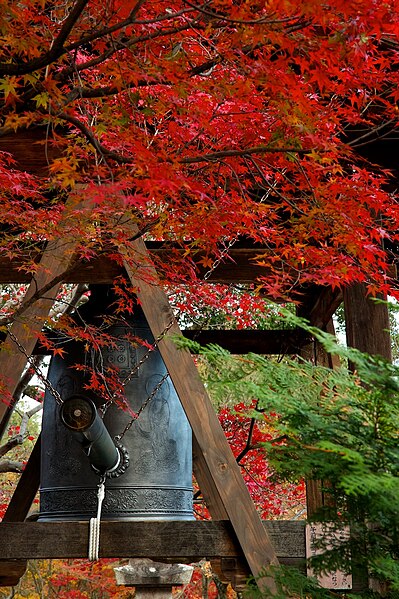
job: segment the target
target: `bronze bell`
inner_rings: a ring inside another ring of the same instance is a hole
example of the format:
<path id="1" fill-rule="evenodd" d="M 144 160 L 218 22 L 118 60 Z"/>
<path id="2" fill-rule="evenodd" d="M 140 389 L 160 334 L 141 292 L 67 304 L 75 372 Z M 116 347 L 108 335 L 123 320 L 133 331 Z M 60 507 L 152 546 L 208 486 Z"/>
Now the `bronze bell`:
<path id="1" fill-rule="evenodd" d="M 106 476 L 106 493 L 102 508 L 102 519 L 142 520 L 193 520 L 192 462 L 191 429 L 158 349 L 148 352 L 148 347 L 133 342 L 132 338 L 139 338 L 153 345 L 154 339 L 141 309 L 136 305 L 133 315 L 125 314 L 105 330 L 117 340 L 117 345 L 88 354 L 82 342 L 66 341 L 62 344 L 65 354 L 51 357 L 48 379 L 63 400 L 60 406 L 49 391 L 45 392 L 42 433 L 40 508 L 39 521 L 64 520 L 86 520 L 95 515 L 97 507 L 97 492 L 100 475 Z M 117 368 L 121 381 L 133 372 L 133 376 L 125 388 L 125 394 L 132 412 L 137 413 L 144 402 L 152 396 L 138 418 L 132 422 L 132 413 L 112 403 L 102 419 L 100 406 L 105 402 L 87 389 L 89 375 L 72 367 L 77 364 L 87 364 L 88 362 L 104 369 L 110 366 Z M 109 286 L 92 286 L 90 300 L 78 310 L 76 318 L 80 321 L 98 325 L 99 315 L 112 313 L 113 296 Z"/>

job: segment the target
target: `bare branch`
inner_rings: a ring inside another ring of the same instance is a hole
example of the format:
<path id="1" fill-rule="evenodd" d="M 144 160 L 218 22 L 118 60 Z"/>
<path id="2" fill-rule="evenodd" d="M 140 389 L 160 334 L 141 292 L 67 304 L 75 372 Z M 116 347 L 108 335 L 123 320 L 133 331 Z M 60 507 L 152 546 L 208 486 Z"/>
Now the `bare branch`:
<path id="1" fill-rule="evenodd" d="M 64 44 L 73 28 L 89 1 L 90 0 L 78 0 L 75 4 L 64 23 L 58 35 L 55 39 L 49 51 L 42 55 L 28 62 L 19 64 L 11 63 L 0 63 L 0 75 L 22 75 L 31 73 L 42 68 L 46 67 L 56 60 L 66 52 Z"/>
<path id="2" fill-rule="evenodd" d="M 64 50 L 64 45 L 66 41 L 74 26 L 78 20 L 85 8 L 89 1 L 90 0 L 77 0 L 77 1 L 64 22 L 62 27 L 58 35 L 55 39 L 49 52 L 55 51 Z"/>
<path id="3" fill-rule="evenodd" d="M 201 155 L 191 157 L 183 158 L 178 161 L 182 164 L 192 164 L 202 162 L 214 162 L 227 157 L 236 157 L 245 156 L 253 154 L 272 153 L 282 153 L 305 154 L 311 153 L 315 149 L 307 149 L 291 147 L 274 147 L 261 145 L 239 150 L 223 150 Z"/>
<path id="4" fill-rule="evenodd" d="M 38 404 L 38 405 L 23 414 L 21 421 L 19 433 L 11 438 L 5 443 L 0 447 L 0 457 L 5 455 L 15 447 L 23 444 L 27 431 L 28 423 L 31 417 L 43 408 L 42 404 Z M 32 374 L 29 376 L 32 377 Z"/>
<path id="5" fill-rule="evenodd" d="M 23 440 L 22 435 L 16 435 L 10 439 L 0 447 L 0 457 L 4 456 L 6 454 L 17 446 L 22 444 Z"/>
<path id="6" fill-rule="evenodd" d="M 1 460 L 0 463 L 0 473 L 5 473 L 9 472 L 22 473 L 24 468 L 24 464 L 22 462 L 11 460 Z"/>
<path id="7" fill-rule="evenodd" d="M 50 280 L 47 284 L 40 288 L 27 300 L 22 302 L 12 315 L 7 316 L 0 319 L 0 326 L 10 325 L 15 319 L 20 316 L 31 306 L 42 297 L 56 285 L 64 280 L 67 276 L 73 272 L 80 263 L 79 259 L 77 258 L 71 262 L 70 266 L 66 269 L 59 275 Z"/>
<path id="8" fill-rule="evenodd" d="M 27 368 L 20 379 L 13 396 L 13 402 L 15 405 L 17 404 L 32 378 L 32 370 L 29 368 Z M 38 355 L 36 356 L 31 356 L 36 368 L 38 368 L 43 360 L 43 356 Z"/>

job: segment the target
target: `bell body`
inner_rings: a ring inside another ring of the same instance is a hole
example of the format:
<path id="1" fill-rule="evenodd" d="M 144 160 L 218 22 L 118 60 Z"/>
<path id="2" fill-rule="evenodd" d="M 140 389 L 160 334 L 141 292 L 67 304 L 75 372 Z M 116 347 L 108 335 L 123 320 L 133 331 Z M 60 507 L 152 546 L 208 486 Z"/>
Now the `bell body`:
<path id="1" fill-rule="evenodd" d="M 140 415 L 119 441 L 128 455 L 129 466 L 122 469 L 122 473 L 106 479 L 106 491 L 102 509 L 102 518 L 112 520 L 184 520 L 193 519 L 192 462 L 191 429 L 172 383 L 167 377 Z M 46 391 L 44 402 L 42 442 L 40 505 L 39 521 L 62 520 L 85 520 L 96 515 L 99 475 L 92 467 L 80 444 L 61 421 L 60 407 L 50 393 Z M 116 344 L 93 354 L 85 353 L 83 344 L 71 342 L 65 344 L 63 357 L 56 355 L 51 358 L 48 378 L 64 400 L 76 395 L 86 394 L 98 407 L 103 403 L 84 387 L 90 382 L 86 374 L 73 368 L 77 364 L 95 364 L 98 369 L 117 368 L 122 381 L 133 370 L 147 352 L 147 348 L 133 342 L 132 338 L 140 338 L 151 344 L 155 341 L 141 310 L 137 308 L 133 314 L 106 329 L 117 340 Z M 112 439 L 121 435 L 132 420 L 132 413 L 136 413 L 166 374 L 166 369 L 158 349 L 150 352 L 125 388 L 125 392 L 129 405 L 123 409 L 112 403 L 104 415 L 104 423 Z M 92 320 L 98 304 L 95 299 L 82 308 L 82 318 Z M 98 295 L 104 287 L 99 287 Z"/>

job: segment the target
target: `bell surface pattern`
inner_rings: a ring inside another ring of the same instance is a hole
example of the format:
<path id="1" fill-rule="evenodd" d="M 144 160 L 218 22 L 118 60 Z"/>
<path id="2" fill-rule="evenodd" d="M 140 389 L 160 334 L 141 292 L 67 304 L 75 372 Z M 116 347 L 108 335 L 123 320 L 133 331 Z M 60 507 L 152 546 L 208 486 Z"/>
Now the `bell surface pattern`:
<path id="1" fill-rule="evenodd" d="M 119 477 L 106 479 L 106 489 L 101 518 L 111 520 L 193 520 L 192 457 L 191 429 L 173 385 L 168 377 L 120 441 L 129 454 L 129 465 Z M 91 467 L 81 445 L 61 422 L 60 408 L 48 389 L 45 394 L 42 433 L 40 508 L 39 521 L 62 520 L 86 520 L 96 515 L 99 476 Z M 97 368 L 105 370 L 110 366 L 117 368 L 122 381 L 149 350 L 145 347 L 132 341 L 135 336 L 153 345 L 154 339 L 141 309 L 136 307 L 133 315 L 126 315 L 105 330 L 118 340 L 115 345 L 97 352 L 86 352 L 83 344 L 72 341 L 63 344 L 64 354 L 52 356 L 47 377 L 64 400 L 75 394 L 87 395 L 98 407 L 105 402 L 84 388 L 88 383 L 88 375 L 72 367 L 77 364 L 95 364 Z M 159 352 L 156 348 L 141 365 L 124 390 L 130 407 L 136 414 L 166 373 L 166 367 Z M 81 320 L 97 324 L 96 315 L 104 313 L 104 308 L 113 301 L 108 286 L 92 286 L 92 297 L 79 311 Z M 104 417 L 104 423 L 112 438 L 121 434 L 133 418 L 128 411 L 112 403 Z"/>

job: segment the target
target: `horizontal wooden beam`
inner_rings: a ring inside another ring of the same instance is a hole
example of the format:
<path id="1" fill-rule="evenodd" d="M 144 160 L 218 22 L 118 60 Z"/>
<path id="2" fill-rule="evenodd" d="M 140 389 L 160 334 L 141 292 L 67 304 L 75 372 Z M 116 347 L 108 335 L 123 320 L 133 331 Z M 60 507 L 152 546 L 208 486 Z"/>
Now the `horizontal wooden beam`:
<path id="1" fill-rule="evenodd" d="M 230 259 L 221 262 L 211 273 L 208 279 L 210 282 L 231 283 L 237 282 L 250 283 L 254 282 L 258 277 L 267 275 L 267 268 L 260 266 L 256 263 L 256 258 L 267 250 L 264 248 L 234 247 L 229 250 Z M 72 272 L 66 277 L 65 282 L 73 283 L 112 284 L 117 277 L 124 273 L 124 269 L 115 261 L 104 255 L 88 262 L 83 262 Z M 21 267 L 32 259 L 39 260 L 40 253 L 34 256 L 31 254 L 23 255 L 12 260 L 6 257 L 0 257 L 0 283 L 29 283 L 31 276 Z M 159 243 L 148 242 L 148 248 L 153 256 L 167 261 L 171 250 Z M 199 276 L 203 276 L 209 269 L 202 266 L 201 261 L 204 257 L 204 252 L 197 252 L 192 256 L 197 265 Z M 180 252 L 183 258 L 185 251 L 173 249 L 173 253 Z"/>
<path id="2" fill-rule="evenodd" d="M 193 562 L 203 558 L 243 558 L 243 553 L 229 521 L 129 521 L 102 521 L 101 525 L 100 544 L 100 557 L 119 558 L 149 557 L 160 561 L 164 560 Z M 0 560 L 21 559 L 44 559 L 85 558 L 88 553 L 89 522 L 32 522 L 28 521 L 21 523 L 0 523 Z M 281 563 L 298 563 L 298 559 L 305 559 L 305 523 L 301 521 L 263 521 Z"/>
<path id="3" fill-rule="evenodd" d="M 16 586 L 21 578 L 25 573 L 27 566 L 27 560 L 2 560 L 0 557 L 0 587 Z"/>
<path id="4" fill-rule="evenodd" d="M 209 330 L 211 329 L 197 330 L 187 329 L 182 331 L 184 337 L 197 342 L 203 346 L 210 344 L 216 344 L 232 353 L 237 355 L 250 353 L 279 355 L 284 354 L 289 355 L 299 353 L 302 347 L 311 341 L 311 337 L 300 329 L 257 330 L 244 329 L 238 330 Z M 39 344 L 37 344 L 33 352 L 36 355 L 50 355 L 51 351 Z"/>
<path id="5" fill-rule="evenodd" d="M 245 354 L 250 352 L 260 354 L 297 354 L 303 346 L 311 341 L 311 337 L 303 331 L 299 329 L 275 330 L 258 330 L 242 329 L 240 330 L 183 330 L 184 337 L 197 342 L 202 345 L 216 344 L 227 350 L 233 354 Z"/>

